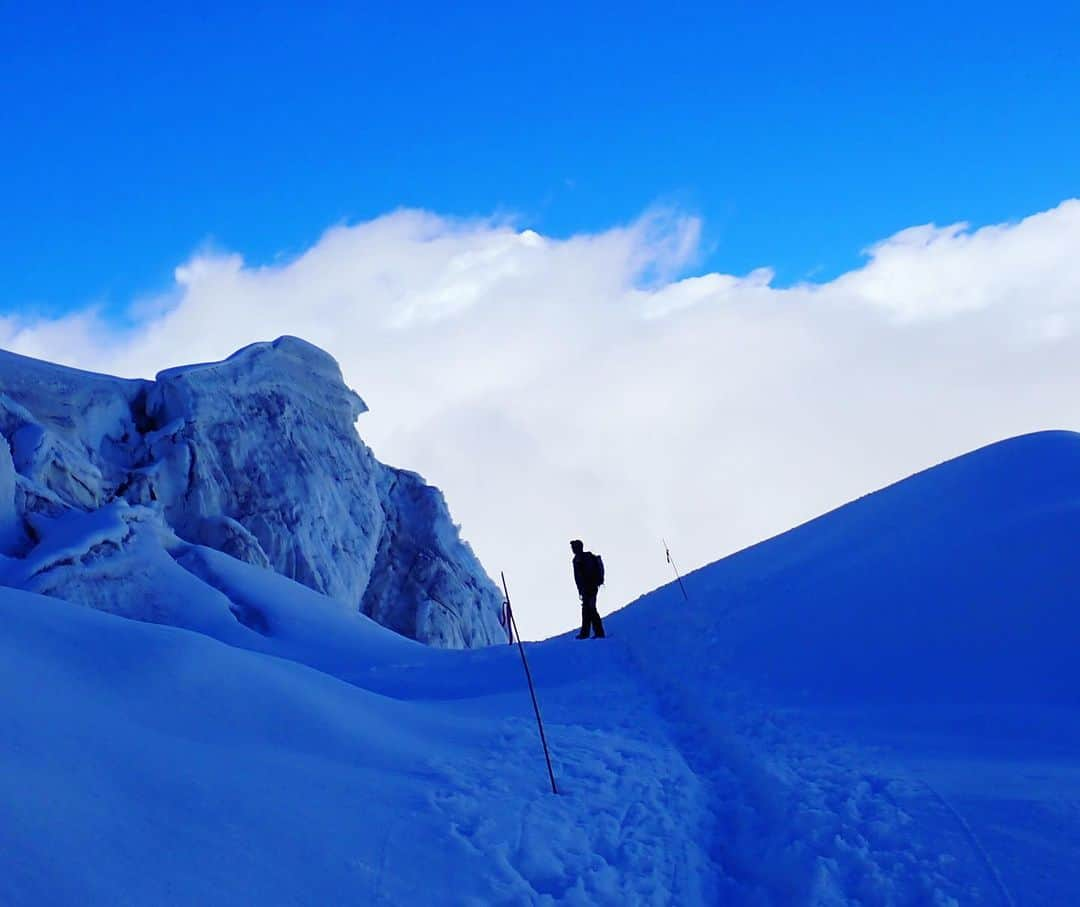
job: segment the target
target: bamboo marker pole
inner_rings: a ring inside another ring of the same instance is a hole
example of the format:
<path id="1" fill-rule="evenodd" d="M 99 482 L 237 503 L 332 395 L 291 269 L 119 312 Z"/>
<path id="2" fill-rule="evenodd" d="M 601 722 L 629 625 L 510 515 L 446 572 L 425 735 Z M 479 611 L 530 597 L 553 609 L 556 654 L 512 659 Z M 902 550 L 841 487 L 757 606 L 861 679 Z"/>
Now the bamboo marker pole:
<path id="1" fill-rule="evenodd" d="M 672 566 L 674 572 L 685 600 L 689 601 L 682 579 L 672 558 L 666 540 L 662 539 L 664 545 L 667 562 Z"/>
<path id="2" fill-rule="evenodd" d="M 534 687 L 523 644 L 514 618 L 506 581 L 505 574 L 501 572 L 506 606 L 513 637 L 516 637 L 530 693 L 547 766 L 550 781 L 553 794 L 558 794 L 555 777 L 553 771 L 548 746 Z"/>

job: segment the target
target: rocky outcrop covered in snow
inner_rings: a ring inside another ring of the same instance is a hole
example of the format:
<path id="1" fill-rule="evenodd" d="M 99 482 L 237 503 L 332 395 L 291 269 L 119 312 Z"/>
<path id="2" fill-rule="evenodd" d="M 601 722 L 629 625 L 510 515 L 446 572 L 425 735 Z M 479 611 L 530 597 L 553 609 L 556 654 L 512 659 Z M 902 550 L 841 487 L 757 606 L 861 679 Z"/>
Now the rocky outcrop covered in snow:
<path id="1" fill-rule="evenodd" d="M 222 362 L 169 369 L 152 381 L 132 381 L 85 373 L 0 351 L 0 554 L 5 555 L 0 581 L 146 620 L 186 625 L 182 601 L 163 599 L 158 581 L 140 581 L 170 565 L 188 563 L 191 546 L 204 546 L 289 577 L 412 638 L 442 647 L 468 647 L 505 640 L 499 621 L 501 596 L 453 525 L 441 493 L 416 475 L 381 464 L 356 433 L 355 420 L 367 407 L 343 382 L 337 364 L 328 354 L 296 337 L 249 346 Z"/>

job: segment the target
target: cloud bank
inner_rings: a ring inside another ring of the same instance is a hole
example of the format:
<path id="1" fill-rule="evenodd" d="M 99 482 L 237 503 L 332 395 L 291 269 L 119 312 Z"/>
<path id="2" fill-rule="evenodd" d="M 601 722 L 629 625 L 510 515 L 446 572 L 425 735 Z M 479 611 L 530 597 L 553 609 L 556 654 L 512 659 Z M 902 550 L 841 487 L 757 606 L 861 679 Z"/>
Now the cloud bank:
<path id="1" fill-rule="evenodd" d="M 122 329 L 92 309 L 54 320 L 0 319 L 0 345 L 17 352 L 125 376 L 148 376 L 169 365 L 220 358 L 248 343 L 290 332 L 329 349 L 372 410 L 358 423 L 362 435 L 385 461 L 418 470 L 445 490 L 456 518 L 490 572 L 506 571 L 526 635 L 543 636 L 569 627 L 578 619 L 567 541 L 578 536 L 604 555 L 609 575 L 602 612 L 670 579 L 660 540 L 666 537 L 681 569 L 696 567 L 950 456 L 1010 435 L 1045 428 L 1080 428 L 1080 201 L 1072 200 L 1018 222 L 971 229 L 967 224 L 913 226 L 869 248 L 865 265 L 828 282 L 774 288 L 771 271 L 686 276 L 699 254 L 700 222 L 677 212 L 656 210 L 627 226 L 557 241 L 497 220 L 454 220 L 419 211 L 399 211 L 361 224 L 334 227 L 300 257 L 274 266 L 251 267 L 239 255 L 203 251 L 178 268 L 169 292 L 134 303 Z"/>

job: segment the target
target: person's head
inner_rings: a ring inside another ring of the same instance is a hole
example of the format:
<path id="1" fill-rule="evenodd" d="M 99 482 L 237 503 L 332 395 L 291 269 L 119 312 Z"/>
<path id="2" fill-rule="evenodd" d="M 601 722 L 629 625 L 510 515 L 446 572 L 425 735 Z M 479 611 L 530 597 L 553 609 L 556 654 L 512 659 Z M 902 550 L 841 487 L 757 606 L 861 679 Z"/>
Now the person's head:
<path id="1" fill-rule="evenodd" d="M 570 542 L 570 546 L 574 554 L 581 554 L 584 549 L 583 543 L 580 539 L 575 539 Z"/>

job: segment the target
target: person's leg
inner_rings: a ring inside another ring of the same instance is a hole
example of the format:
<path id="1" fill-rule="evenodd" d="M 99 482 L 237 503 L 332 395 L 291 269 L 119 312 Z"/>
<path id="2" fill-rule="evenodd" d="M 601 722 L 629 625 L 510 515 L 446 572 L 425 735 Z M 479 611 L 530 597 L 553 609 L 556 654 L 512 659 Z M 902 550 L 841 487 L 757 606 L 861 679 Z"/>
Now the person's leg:
<path id="1" fill-rule="evenodd" d="M 594 638 L 602 638 L 606 635 L 596 604 L 596 598 L 594 595 L 592 606 L 592 629 Z"/>
<path id="2" fill-rule="evenodd" d="M 601 637 L 605 635 L 596 606 L 597 592 L 594 591 L 585 595 L 583 599 L 583 624 L 582 633 L 588 635 L 590 628 L 594 636 Z"/>
<path id="3" fill-rule="evenodd" d="M 589 635 L 589 629 L 591 620 L 586 601 L 583 597 L 582 604 L 582 624 L 581 629 L 576 638 L 581 639 L 587 638 Z"/>

